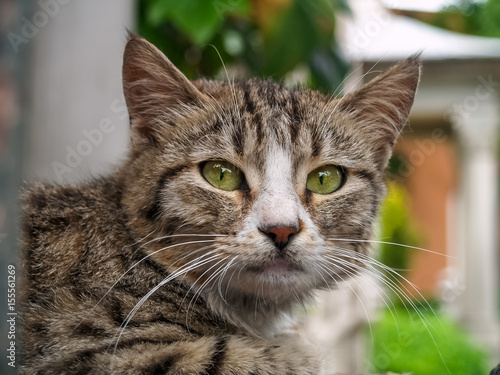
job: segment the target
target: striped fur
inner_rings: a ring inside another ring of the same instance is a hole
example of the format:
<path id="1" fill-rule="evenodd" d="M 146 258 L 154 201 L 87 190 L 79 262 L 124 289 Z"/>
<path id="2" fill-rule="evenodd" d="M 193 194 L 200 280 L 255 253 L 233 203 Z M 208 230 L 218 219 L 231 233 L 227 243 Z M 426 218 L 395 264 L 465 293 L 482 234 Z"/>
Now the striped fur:
<path id="1" fill-rule="evenodd" d="M 131 119 L 132 146 L 128 160 L 111 175 L 75 187 L 34 185 L 23 192 L 23 267 L 25 273 L 23 311 L 23 363 L 21 373 L 30 374 L 256 374 L 321 374 L 321 362 L 312 346 L 290 328 L 289 319 L 296 303 L 310 300 L 313 290 L 332 286 L 346 274 L 343 270 L 319 267 L 326 255 L 337 255 L 329 238 L 370 239 L 378 207 L 385 194 L 383 175 L 393 145 L 408 116 L 419 77 L 420 63 L 415 57 L 402 62 L 355 93 L 340 99 L 330 99 L 316 92 L 255 79 L 240 82 L 188 81 L 156 48 L 140 37 L 131 36 L 124 53 L 124 90 Z M 221 191 L 208 184 L 200 172 L 200 164 L 208 160 L 225 160 L 242 169 L 246 183 L 236 191 Z M 307 175 L 317 167 L 329 164 L 342 166 L 347 178 L 342 188 L 329 195 L 317 195 L 305 189 Z M 285 271 L 269 271 L 264 266 L 278 257 L 276 247 L 260 228 L 295 224 L 300 230 L 280 256 L 286 263 Z M 345 242 L 341 248 L 364 253 L 369 250 L 364 242 Z"/>

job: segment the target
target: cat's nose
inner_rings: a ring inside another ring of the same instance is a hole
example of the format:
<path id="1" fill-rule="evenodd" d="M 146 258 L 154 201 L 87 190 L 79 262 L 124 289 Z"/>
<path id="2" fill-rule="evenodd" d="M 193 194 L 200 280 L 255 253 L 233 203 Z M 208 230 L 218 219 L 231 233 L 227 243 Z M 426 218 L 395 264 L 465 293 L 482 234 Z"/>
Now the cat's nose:
<path id="1" fill-rule="evenodd" d="M 277 248 L 281 251 L 284 249 L 293 237 L 294 235 L 298 233 L 300 229 L 298 227 L 286 226 L 281 227 L 272 227 L 260 230 L 267 235 L 274 243 Z"/>

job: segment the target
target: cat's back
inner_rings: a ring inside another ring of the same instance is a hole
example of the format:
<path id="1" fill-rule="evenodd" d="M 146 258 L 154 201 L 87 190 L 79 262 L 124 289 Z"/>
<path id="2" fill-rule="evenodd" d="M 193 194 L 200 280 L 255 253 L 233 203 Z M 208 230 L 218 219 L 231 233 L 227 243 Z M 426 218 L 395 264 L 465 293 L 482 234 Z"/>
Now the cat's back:
<path id="1" fill-rule="evenodd" d="M 87 272 L 89 277 L 100 271 L 100 267 L 105 267 L 107 261 L 116 256 L 116 248 L 125 249 L 130 241 L 127 234 L 124 216 L 120 205 L 121 193 L 117 183 L 109 179 L 102 179 L 75 186 L 61 186 L 37 183 L 25 188 L 21 197 L 22 225 L 22 256 L 24 269 L 30 284 L 36 287 L 65 284 L 85 278 Z"/>
<path id="2" fill-rule="evenodd" d="M 21 330 L 23 337 L 21 374 L 42 373 L 52 374 L 69 373 L 121 373 L 120 369 L 112 372 L 110 359 L 114 357 L 113 346 L 125 351 L 133 347 L 140 353 L 147 352 L 153 356 L 171 341 L 182 342 L 200 336 L 212 335 L 222 332 L 227 334 L 236 331 L 210 312 L 202 298 L 196 300 L 192 291 L 183 284 L 173 280 L 148 298 L 146 308 L 137 313 L 130 314 L 147 294 L 158 286 L 168 275 L 167 271 L 144 255 L 130 231 L 125 212 L 121 206 L 121 185 L 113 180 L 102 179 L 86 184 L 71 187 L 36 184 L 26 188 L 21 197 L 23 243 L 22 248 L 23 288 L 21 306 Z M 146 355 L 136 366 L 147 368 L 155 365 Z M 121 327 L 129 326 L 122 337 L 117 336 Z M 151 373 L 144 370 L 129 373 Z M 99 369 L 91 372 L 92 365 Z M 181 304 L 185 297 L 188 303 Z"/>

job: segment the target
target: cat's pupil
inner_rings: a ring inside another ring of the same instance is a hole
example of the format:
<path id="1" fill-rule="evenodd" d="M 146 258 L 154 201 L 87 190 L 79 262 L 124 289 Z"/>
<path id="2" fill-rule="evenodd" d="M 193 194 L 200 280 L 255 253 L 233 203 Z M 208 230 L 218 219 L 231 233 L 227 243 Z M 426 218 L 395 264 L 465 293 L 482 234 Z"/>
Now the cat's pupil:
<path id="1" fill-rule="evenodd" d="M 224 177 L 225 171 L 222 167 L 220 171 L 220 181 L 222 181 Z"/>
<path id="2" fill-rule="evenodd" d="M 321 185 L 323 185 L 323 182 L 325 173 L 320 173 L 319 176 L 319 180 Z"/>

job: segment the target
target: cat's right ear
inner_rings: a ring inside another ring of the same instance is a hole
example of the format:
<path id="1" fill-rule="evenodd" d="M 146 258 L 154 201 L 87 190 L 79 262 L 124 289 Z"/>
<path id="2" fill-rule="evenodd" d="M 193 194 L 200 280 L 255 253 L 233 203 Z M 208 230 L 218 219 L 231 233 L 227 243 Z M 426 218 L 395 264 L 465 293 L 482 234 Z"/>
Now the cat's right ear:
<path id="1" fill-rule="evenodd" d="M 408 118 L 413 103 L 420 78 L 421 68 L 421 62 L 418 54 L 395 65 L 356 91 L 348 94 L 341 99 L 335 108 L 352 120 L 355 127 L 364 134 L 364 139 L 369 141 L 373 145 L 378 163 L 382 169 L 386 167 L 392 152 L 392 148 L 397 138 L 400 134 Z"/>
<path id="2" fill-rule="evenodd" d="M 165 126 L 163 122 L 168 115 L 173 113 L 182 106 L 186 109 L 186 106 L 195 105 L 202 99 L 203 95 L 167 58 L 161 51 L 142 37 L 130 33 L 124 52 L 122 76 L 124 93 L 129 113 L 133 141 L 146 141 L 155 142 L 159 131 Z"/>

